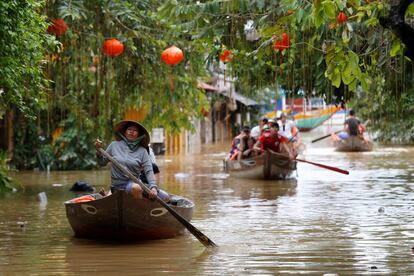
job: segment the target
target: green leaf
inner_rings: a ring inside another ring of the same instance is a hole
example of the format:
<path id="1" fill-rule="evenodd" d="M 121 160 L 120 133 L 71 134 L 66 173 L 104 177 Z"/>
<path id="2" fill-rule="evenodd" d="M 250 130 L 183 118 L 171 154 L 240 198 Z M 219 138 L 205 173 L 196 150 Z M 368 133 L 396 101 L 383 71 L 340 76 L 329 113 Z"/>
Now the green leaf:
<path id="1" fill-rule="evenodd" d="M 336 6 L 334 2 L 329 0 L 327 0 L 322 2 L 322 6 L 326 16 L 327 16 L 329 20 L 333 20 L 336 19 Z"/>
<path id="2" fill-rule="evenodd" d="M 354 81 L 355 77 L 353 75 L 351 62 L 347 62 L 344 68 L 341 73 L 343 82 L 347 85 Z"/>
<path id="3" fill-rule="evenodd" d="M 400 41 L 396 39 L 392 42 L 391 50 L 390 51 L 390 55 L 391 57 L 395 57 L 396 55 L 400 54 L 401 50 L 401 46 L 402 46 Z"/>
<path id="4" fill-rule="evenodd" d="M 341 74 L 339 69 L 337 68 L 335 68 L 331 77 L 332 84 L 336 87 L 339 88 L 341 83 Z"/>

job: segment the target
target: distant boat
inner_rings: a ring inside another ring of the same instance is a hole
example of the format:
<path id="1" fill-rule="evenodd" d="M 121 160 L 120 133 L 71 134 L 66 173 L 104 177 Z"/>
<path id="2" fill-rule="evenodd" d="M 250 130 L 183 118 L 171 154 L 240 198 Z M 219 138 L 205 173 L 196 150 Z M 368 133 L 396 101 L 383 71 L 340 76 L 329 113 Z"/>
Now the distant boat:
<path id="1" fill-rule="evenodd" d="M 340 109 L 334 113 L 324 124 L 330 126 L 342 126 L 343 128 L 347 115 L 347 110 L 343 109 Z"/>
<path id="2" fill-rule="evenodd" d="M 168 210 L 155 201 L 144 198 L 142 199 L 135 199 L 121 190 L 104 197 L 99 194 L 93 194 L 73 199 L 65 202 L 66 212 L 67 217 L 76 237 L 96 239 L 133 240 L 141 240 L 171 238 L 181 234 L 185 231 L 184 225 L 171 215 Z M 175 204 L 170 206 L 189 222 L 191 220 L 194 206 L 192 202 L 184 198 L 170 195 L 174 200 Z"/>
<path id="3" fill-rule="evenodd" d="M 322 109 L 319 109 L 307 111 L 302 112 L 294 114 L 293 117 L 295 121 L 296 126 L 302 131 L 309 131 L 315 128 L 320 125 L 327 120 L 334 114 L 338 111 L 338 107 L 333 106 Z"/>
<path id="4" fill-rule="evenodd" d="M 372 141 L 370 141 L 359 136 L 351 136 L 346 139 L 340 139 L 336 134 L 332 134 L 333 141 L 334 145 L 336 151 L 345 152 L 357 152 L 372 151 L 373 149 L 373 145 Z"/>
<path id="5" fill-rule="evenodd" d="M 276 112 L 274 111 L 266 113 L 266 117 L 271 118 L 279 117 L 282 112 L 289 114 L 293 120 L 294 119 L 296 126 L 302 131 L 309 131 L 315 128 L 323 123 L 336 113 L 340 108 L 336 106 L 327 106 L 322 98 L 312 98 L 308 99 L 300 98 L 296 98 L 292 99 L 287 99 L 285 104 L 282 105 L 283 109 Z"/>
<path id="6" fill-rule="evenodd" d="M 235 160 L 225 160 L 225 170 L 232 176 L 241 178 L 254 179 L 286 179 L 292 177 L 293 173 L 296 169 L 297 162 L 278 156 L 267 151 L 260 155 L 247 159 L 243 159 L 239 161 Z"/>

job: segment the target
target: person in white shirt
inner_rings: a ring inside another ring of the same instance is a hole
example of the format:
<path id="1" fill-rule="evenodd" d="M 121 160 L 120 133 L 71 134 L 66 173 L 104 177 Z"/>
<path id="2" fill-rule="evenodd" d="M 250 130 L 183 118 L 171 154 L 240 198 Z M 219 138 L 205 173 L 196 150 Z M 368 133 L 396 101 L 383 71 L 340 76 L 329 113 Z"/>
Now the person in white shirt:
<path id="1" fill-rule="evenodd" d="M 268 124 L 268 118 L 266 117 L 262 117 L 260 121 L 259 120 L 259 125 L 256 126 L 252 128 L 250 134 L 252 138 L 256 141 L 261 136 L 263 128 L 263 126 Z"/>
<path id="2" fill-rule="evenodd" d="M 293 121 L 289 120 L 286 114 L 282 113 L 278 122 L 279 126 L 280 126 L 279 130 L 279 134 L 284 136 L 288 139 L 288 143 L 291 147 L 294 154 L 295 154 L 296 157 L 299 151 L 299 145 L 301 145 L 299 129 L 296 126 Z"/>
<path id="3" fill-rule="evenodd" d="M 298 139 L 299 132 L 294 123 L 290 120 L 288 120 L 287 115 L 284 113 L 282 113 L 278 122 L 279 126 L 280 126 L 279 130 L 279 134 L 280 134 L 286 137 L 290 140 L 293 141 L 297 141 Z"/>

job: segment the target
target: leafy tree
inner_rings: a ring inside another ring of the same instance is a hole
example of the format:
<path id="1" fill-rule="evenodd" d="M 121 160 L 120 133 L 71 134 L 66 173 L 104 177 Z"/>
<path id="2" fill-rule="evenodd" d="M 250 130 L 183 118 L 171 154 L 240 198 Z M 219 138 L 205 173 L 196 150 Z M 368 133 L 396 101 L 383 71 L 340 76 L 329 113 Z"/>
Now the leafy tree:
<path id="1" fill-rule="evenodd" d="M 16 107 L 28 116 L 35 116 L 34 108 L 45 104 L 45 90 L 46 82 L 43 76 L 44 63 L 44 54 L 53 43 L 54 39 L 45 33 L 47 26 L 45 19 L 39 12 L 42 9 L 43 1 L 30 0 L 25 1 L 13 0 L 0 2 L 0 35 L 2 44 L 0 54 L 0 118 L 6 110 Z"/>
<path id="2" fill-rule="evenodd" d="M 265 87 L 282 85 L 292 93 L 304 90 L 305 97 L 322 96 L 329 101 L 349 101 L 362 89 L 367 97 L 374 96 L 391 99 L 392 104 L 382 101 L 380 106 L 371 103 L 372 98 L 363 98 L 362 100 L 377 129 L 384 126 L 374 119 L 384 116 L 385 109 L 389 112 L 388 118 L 395 126 L 395 120 L 406 120 L 408 125 L 413 126 L 414 122 L 410 116 L 414 85 L 412 67 L 412 61 L 403 54 L 404 46 L 395 34 L 397 28 L 385 29 L 379 24 L 381 16 L 385 17 L 391 9 L 395 9 L 395 5 L 391 7 L 386 1 L 336 0 L 298 1 L 294 0 L 270 1 L 261 0 L 253 1 L 241 0 L 221 1 L 217 0 L 205 1 L 182 1 L 168 0 L 162 7 L 159 14 L 175 24 L 177 33 L 190 34 L 192 44 L 204 44 L 209 53 L 208 60 L 212 63 L 217 62 L 219 53 L 224 49 L 230 49 L 234 54 L 233 60 L 227 63 L 227 67 L 238 79 L 239 90 L 246 94 L 257 95 Z M 401 2 L 397 23 L 414 16 L 414 6 L 411 0 Z M 280 38 L 284 32 L 290 37 L 290 47 L 282 51 L 274 51 L 275 37 Z M 259 35 L 257 40 L 247 40 L 246 27 L 248 21 L 252 21 L 255 29 Z M 377 81 L 384 82 L 383 91 L 379 94 Z M 346 17 L 345 21 L 337 19 L 341 11 Z M 412 36 L 408 36 L 404 42 L 408 48 Z M 403 27 L 411 29 L 406 23 Z"/>
<path id="3" fill-rule="evenodd" d="M 54 0 L 48 1 L 44 11 L 49 21 L 59 18 L 64 20 L 68 27 L 66 33 L 55 36 L 60 45 L 50 50 L 47 55 L 46 77 L 51 80 L 51 86 L 47 93 L 47 104 L 38 112 L 39 120 L 27 123 L 17 115 L 20 125 L 28 125 L 28 131 L 36 127 L 36 132 L 31 132 L 32 136 L 25 135 L 15 141 L 17 150 L 26 154 L 16 154 L 15 160 L 19 167 L 36 166 L 43 168 L 47 163 L 54 168 L 89 168 L 93 163 L 95 156 L 88 154 L 84 155 L 86 148 L 93 151 L 93 138 L 100 137 L 109 143 L 112 138 L 112 127 L 118 121 L 131 109 L 141 117 L 144 125 L 148 128 L 163 126 L 167 131 L 178 132 L 182 129 L 192 129 L 191 118 L 201 115 L 200 109 L 208 104 L 203 91 L 197 88 L 197 78 L 206 75 L 204 61 L 199 58 L 204 52 L 204 47 L 188 44 L 184 38 L 175 36 L 167 22 L 156 17 L 161 1 L 147 1 Z M 185 53 L 185 60 L 172 68 L 162 63 L 160 56 L 162 50 L 175 43 Z M 116 38 L 124 44 L 126 50 L 120 56 L 110 57 L 105 55 L 102 48 L 104 41 L 110 38 Z M 70 142 L 52 144 L 51 148 L 47 144 L 57 139 L 65 139 L 76 134 L 83 138 L 76 141 L 79 145 L 75 146 Z M 33 160 L 19 158 L 35 151 L 42 154 L 29 154 Z M 170 89 L 169 76 L 173 76 L 174 82 L 173 90 Z M 75 155 L 85 157 L 74 160 Z M 147 113 L 145 117 L 140 113 Z"/>

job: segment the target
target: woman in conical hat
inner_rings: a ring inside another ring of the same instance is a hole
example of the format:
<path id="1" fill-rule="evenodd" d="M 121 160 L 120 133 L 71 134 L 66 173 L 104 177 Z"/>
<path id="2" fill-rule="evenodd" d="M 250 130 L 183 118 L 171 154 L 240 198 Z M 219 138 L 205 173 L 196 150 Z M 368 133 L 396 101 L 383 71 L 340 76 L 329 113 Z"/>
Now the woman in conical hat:
<path id="1" fill-rule="evenodd" d="M 123 165 L 136 177 L 139 178 L 142 172 L 145 176 L 148 183 L 145 183 L 150 190 L 149 198 L 154 198 L 158 195 L 166 201 L 168 198 L 168 194 L 159 190 L 156 184 L 151 160 L 148 153 L 147 148 L 150 141 L 150 135 L 143 125 L 133 120 L 123 120 L 114 126 L 115 141 L 112 141 L 106 150 L 106 152 Z M 141 198 L 143 190 L 138 183 L 134 183 L 115 166 L 112 166 L 111 171 L 111 192 L 121 189 L 125 190 L 136 198 Z M 97 152 L 98 164 L 104 166 L 110 161 Z M 98 138 L 95 143 L 95 148 L 102 148 L 102 143 Z"/>

